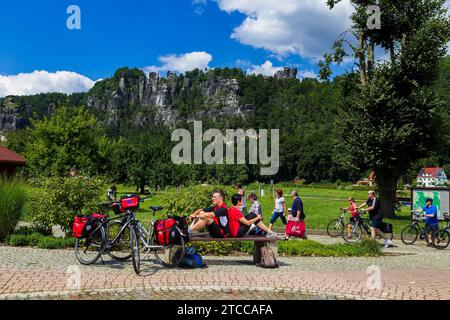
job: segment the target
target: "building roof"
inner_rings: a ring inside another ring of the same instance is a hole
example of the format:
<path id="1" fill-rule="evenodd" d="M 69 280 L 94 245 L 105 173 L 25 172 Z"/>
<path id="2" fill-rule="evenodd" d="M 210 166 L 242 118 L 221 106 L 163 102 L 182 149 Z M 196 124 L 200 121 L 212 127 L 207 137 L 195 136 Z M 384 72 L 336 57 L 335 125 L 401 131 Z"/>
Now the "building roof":
<path id="1" fill-rule="evenodd" d="M 0 164 L 11 164 L 15 165 L 22 166 L 26 164 L 26 160 L 22 157 L 16 153 L 12 151 L 1 145 L 0 146 Z"/>
<path id="2" fill-rule="evenodd" d="M 439 167 L 427 167 L 421 169 L 417 177 L 420 178 L 438 178 L 441 174 L 443 172 L 443 168 Z"/>

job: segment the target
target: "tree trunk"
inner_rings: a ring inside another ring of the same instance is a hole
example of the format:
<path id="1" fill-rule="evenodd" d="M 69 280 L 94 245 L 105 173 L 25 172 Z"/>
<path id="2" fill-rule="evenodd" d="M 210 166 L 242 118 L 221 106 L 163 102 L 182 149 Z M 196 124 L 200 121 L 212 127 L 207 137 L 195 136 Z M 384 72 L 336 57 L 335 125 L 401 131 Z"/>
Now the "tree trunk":
<path id="1" fill-rule="evenodd" d="M 379 192 L 378 196 L 381 202 L 382 208 L 383 213 L 385 218 L 395 218 L 395 205 L 397 189 L 397 185 L 399 177 L 398 175 L 390 171 L 379 170 L 375 170 L 376 175 L 377 179 L 378 191 Z"/>
<path id="2" fill-rule="evenodd" d="M 366 63 L 365 48 L 365 37 L 364 32 L 360 32 L 359 35 L 359 62 L 360 76 L 360 80 L 363 85 L 367 85 Z"/>

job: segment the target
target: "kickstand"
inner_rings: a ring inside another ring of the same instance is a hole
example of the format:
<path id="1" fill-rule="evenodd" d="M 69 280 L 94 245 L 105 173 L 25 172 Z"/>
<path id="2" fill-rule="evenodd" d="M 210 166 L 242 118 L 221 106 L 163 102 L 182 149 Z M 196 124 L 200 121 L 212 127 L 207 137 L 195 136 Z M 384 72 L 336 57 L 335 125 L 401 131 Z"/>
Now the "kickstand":
<path id="1" fill-rule="evenodd" d="M 105 263 L 101 255 L 100 258 L 103 265 L 105 265 Z"/>

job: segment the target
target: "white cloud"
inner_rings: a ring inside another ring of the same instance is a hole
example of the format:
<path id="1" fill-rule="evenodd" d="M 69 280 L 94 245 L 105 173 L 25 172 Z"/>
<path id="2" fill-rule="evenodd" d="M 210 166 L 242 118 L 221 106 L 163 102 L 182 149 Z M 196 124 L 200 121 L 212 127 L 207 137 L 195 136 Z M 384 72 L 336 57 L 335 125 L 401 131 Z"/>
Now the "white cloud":
<path id="1" fill-rule="evenodd" d="M 64 71 L 58 71 L 54 73 L 50 73 L 46 71 L 35 71 L 31 73 L 22 73 L 15 75 L 6 76 L 0 75 L 0 98 L 9 95 L 28 95 L 51 92 L 70 93 L 87 91 L 92 88 L 95 83 L 96 82 L 84 76 L 74 72 Z"/>
<path id="2" fill-rule="evenodd" d="M 266 77 L 274 76 L 276 72 L 281 71 L 285 68 L 284 67 L 280 67 L 274 66 L 272 62 L 268 60 L 261 65 L 252 65 L 247 69 L 247 73 L 250 74 L 261 75 L 268 76 Z M 315 78 L 318 76 L 313 72 L 315 71 L 305 70 L 299 70 L 297 76 L 297 78 L 301 79 L 308 78 Z M 247 62 L 239 60 L 238 59 L 237 64 L 245 65 L 248 63 Z"/>
<path id="3" fill-rule="evenodd" d="M 247 73 L 250 74 L 262 75 L 267 76 L 272 76 L 277 72 L 283 70 L 283 67 L 275 67 L 271 61 L 266 61 L 261 65 L 254 65 L 248 69 L 247 68 Z"/>
<path id="4" fill-rule="evenodd" d="M 170 71 L 174 72 L 183 73 L 196 69 L 196 68 L 201 69 L 209 68 L 209 64 L 213 59 L 212 55 L 206 52 L 203 51 L 199 52 L 194 52 L 177 55 L 173 54 L 165 55 L 158 58 L 158 60 L 163 64 L 160 66 L 148 66 L 143 68 L 143 71 L 147 73 L 150 72 L 163 72 Z"/>
<path id="5" fill-rule="evenodd" d="M 237 11 L 247 16 L 240 26 L 235 28 L 231 37 L 244 44 L 259 48 L 263 48 L 283 57 L 292 54 L 300 55 L 309 58 L 316 59 L 329 50 L 336 37 L 351 26 L 350 16 L 353 10 L 349 0 L 344 0 L 331 11 L 323 0 L 216 0 L 220 9 L 229 13 Z"/>

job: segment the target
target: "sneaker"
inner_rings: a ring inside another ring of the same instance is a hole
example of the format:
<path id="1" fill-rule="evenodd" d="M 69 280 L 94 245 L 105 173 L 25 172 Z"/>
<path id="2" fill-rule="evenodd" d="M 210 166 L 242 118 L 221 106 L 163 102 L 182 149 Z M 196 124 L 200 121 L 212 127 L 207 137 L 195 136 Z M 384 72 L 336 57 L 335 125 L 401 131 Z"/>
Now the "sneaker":
<path id="1" fill-rule="evenodd" d="M 385 244 L 384 247 L 386 248 L 390 248 L 388 247 L 392 244 L 392 240 L 385 240 Z"/>
<path id="2" fill-rule="evenodd" d="M 266 237 L 271 238 L 277 238 L 278 236 L 279 235 L 275 232 L 272 231 L 267 233 Z"/>

